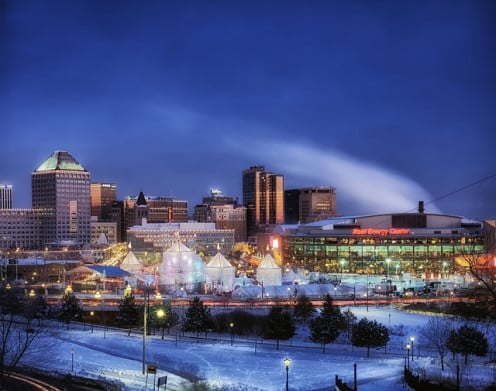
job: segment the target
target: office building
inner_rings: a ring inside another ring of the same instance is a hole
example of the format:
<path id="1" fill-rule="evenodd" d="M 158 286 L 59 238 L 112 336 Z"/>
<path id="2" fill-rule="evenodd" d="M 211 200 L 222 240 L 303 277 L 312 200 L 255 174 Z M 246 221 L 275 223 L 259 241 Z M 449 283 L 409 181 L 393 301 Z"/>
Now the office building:
<path id="1" fill-rule="evenodd" d="M 10 185 L 0 184 L 0 209 L 12 209 L 12 185 Z"/>
<path id="2" fill-rule="evenodd" d="M 111 221 L 112 215 L 111 211 L 113 203 L 116 199 L 116 185 L 111 183 L 91 183 L 90 186 L 91 210 L 91 215 L 97 217 L 98 221 Z"/>
<path id="3" fill-rule="evenodd" d="M 246 207 L 237 204 L 237 200 L 231 197 L 222 195 L 220 191 L 216 189 L 212 189 L 211 195 L 203 198 L 203 203 L 195 206 L 194 213 L 194 217 L 195 221 L 205 223 L 215 223 L 215 227 L 218 229 L 233 229 L 235 233 L 235 242 L 247 242 Z"/>
<path id="4" fill-rule="evenodd" d="M 230 252 L 234 243 L 234 230 L 230 229 L 216 229 L 215 223 L 198 223 L 194 222 L 182 223 L 148 223 L 144 220 L 142 224 L 134 226 L 128 229 L 127 233 L 128 241 L 133 252 L 163 252 L 179 241 L 196 252 L 211 256 L 215 255 L 219 251 L 225 254 Z"/>
<path id="5" fill-rule="evenodd" d="M 71 244 L 76 246 L 90 242 L 91 234 L 90 173 L 81 165 L 66 151 L 56 151 L 32 173 L 32 206 L 34 210 L 43 210 L 40 236 L 42 241 L 47 245 L 57 247 L 61 245 Z"/>
<path id="6" fill-rule="evenodd" d="M 264 166 L 253 166 L 243 171 L 242 176 L 243 198 L 243 204 L 247 209 L 247 226 L 248 240 L 254 240 L 256 233 L 265 231 L 278 224 L 282 224 L 284 220 L 284 179 L 282 175 L 266 172 Z"/>
<path id="7" fill-rule="evenodd" d="M 310 188 L 293 189 L 284 191 L 285 224 L 294 224 L 299 223 L 304 224 L 329 218 L 336 217 L 336 197 L 335 188 L 331 187 L 314 187 Z"/>
<path id="8" fill-rule="evenodd" d="M 45 210 L 39 210 L 35 211 L 32 209 L 0 209 L 0 248 L 11 250 L 34 250 L 44 248 L 44 242 L 40 239 L 42 217 Z"/>

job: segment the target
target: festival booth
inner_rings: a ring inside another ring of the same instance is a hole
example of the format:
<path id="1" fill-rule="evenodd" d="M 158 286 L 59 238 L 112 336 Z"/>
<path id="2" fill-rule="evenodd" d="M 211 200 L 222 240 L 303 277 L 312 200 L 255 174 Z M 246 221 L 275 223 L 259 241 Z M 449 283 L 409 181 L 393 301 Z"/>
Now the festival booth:
<path id="1" fill-rule="evenodd" d="M 125 257 L 120 264 L 120 268 L 128 272 L 130 275 L 128 282 L 132 288 L 136 288 L 138 285 L 138 276 L 143 274 L 143 266 L 139 260 L 136 256 L 133 251 L 129 251 Z"/>
<path id="2" fill-rule="evenodd" d="M 167 250 L 163 254 L 163 260 L 159 267 L 159 283 L 165 291 L 172 292 L 182 291 L 191 292 L 200 291 L 202 285 L 205 281 L 205 265 L 200 256 L 179 241 L 177 241 Z"/>
<path id="3" fill-rule="evenodd" d="M 207 264 L 206 269 L 206 274 L 208 287 L 214 292 L 219 293 L 228 292 L 232 291 L 234 282 L 235 274 L 235 267 L 231 265 L 223 255 L 219 251 L 212 260 Z"/>
<path id="4" fill-rule="evenodd" d="M 257 281 L 265 287 L 270 286 L 278 286 L 282 284 L 282 273 L 281 269 L 270 254 L 266 254 L 264 258 L 257 269 L 256 276 Z"/>
<path id="5" fill-rule="evenodd" d="M 130 273 L 118 267 L 112 266 L 100 266 L 80 266 L 66 272 L 66 280 L 74 292 L 94 292 L 100 290 L 104 292 L 113 292 L 117 293 L 122 290 L 126 280 L 130 277 Z"/>

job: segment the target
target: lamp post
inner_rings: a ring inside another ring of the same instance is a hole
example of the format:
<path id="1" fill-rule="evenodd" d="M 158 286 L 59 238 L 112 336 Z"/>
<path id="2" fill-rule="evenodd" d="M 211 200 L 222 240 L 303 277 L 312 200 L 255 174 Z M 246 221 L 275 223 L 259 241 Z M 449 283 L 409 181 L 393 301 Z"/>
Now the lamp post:
<path id="1" fill-rule="evenodd" d="M 234 334 L 234 329 L 233 331 L 234 323 L 232 322 L 230 323 L 231 339 L 231 346 L 233 346 Z"/>
<path id="2" fill-rule="evenodd" d="M 103 326 L 104 338 L 105 340 L 106 334 L 106 328 L 105 330 L 106 324 L 104 314 L 103 301 L 103 297 L 102 295 L 98 290 L 95 294 L 95 298 L 96 300 L 100 300 L 100 310 L 101 318 L 103 322 Z"/>
<path id="3" fill-rule="evenodd" d="M 144 314 L 143 323 L 143 340 L 142 369 L 142 373 L 145 374 L 146 351 L 146 336 L 147 332 L 148 310 L 148 305 L 150 292 L 149 291 L 148 286 L 145 286 L 144 289 L 144 304 L 143 302 L 144 307 L 143 314 Z M 165 316 L 165 312 L 163 309 L 159 309 L 156 313 L 157 317 L 161 318 L 161 317 Z"/>
<path id="4" fill-rule="evenodd" d="M 75 372 L 74 371 L 74 350 L 75 349 L 71 348 L 71 373 Z"/>
<path id="5" fill-rule="evenodd" d="M 90 312 L 91 326 L 91 331 L 93 334 L 94 328 L 93 324 L 94 322 L 94 311 L 92 311 Z"/>
<path id="6" fill-rule="evenodd" d="M 284 364 L 286 369 L 286 391 L 289 391 L 289 372 L 290 360 L 289 358 L 285 358 L 283 361 Z"/>
<path id="7" fill-rule="evenodd" d="M 386 258 L 387 270 L 386 283 L 387 281 L 386 287 L 387 285 L 387 293 L 386 291 L 387 296 L 389 296 L 390 290 L 390 276 L 389 278 L 390 272 L 389 274 L 390 268 L 389 270 L 390 266 L 391 260 L 390 258 Z"/>
<path id="8" fill-rule="evenodd" d="M 408 342 L 406 346 L 407 352 L 407 361 L 408 363 L 407 368 L 409 371 L 410 365 L 409 367 L 410 357 L 410 352 L 411 346 Z"/>
<path id="9" fill-rule="evenodd" d="M 144 304 L 143 302 L 144 307 L 143 314 L 144 312 L 143 323 L 143 346 L 142 369 L 142 373 L 145 374 L 145 370 L 146 350 L 146 345 L 147 323 L 147 302 L 149 297 L 149 293 L 147 288 L 145 285 L 144 292 Z"/>
<path id="10" fill-rule="evenodd" d="M 412 361 L 414 361 L 414 341 L 415 339 L 412 335 L 410 338 L 411 343 L 412 355 Z"/>

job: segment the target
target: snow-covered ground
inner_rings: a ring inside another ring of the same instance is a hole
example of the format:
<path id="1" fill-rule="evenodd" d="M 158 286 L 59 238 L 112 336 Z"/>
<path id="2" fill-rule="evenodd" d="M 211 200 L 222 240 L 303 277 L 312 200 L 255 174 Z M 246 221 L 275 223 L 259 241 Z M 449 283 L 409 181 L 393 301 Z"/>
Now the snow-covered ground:
<path id="1" fill-rule="evenodd" d="M 104 333 L 103 329 L 72 324 L 67 332 L 65 325 L 51 323 L 47 330 L 48 336 L 39 341 L 23 360 L 23 365 L 39 368 L 46 372 L 69 373 L 73 370 L 75 375 L 93 378 L 102 378 L 119 383 L 126 391 L 153 389 L 153 381 L 167 375 L 167 390 L 190 390 L 193 382 L 204 379 L 212 390 L 254 390 L 273 391 L 285 389 L 286 373 L 283 361 L 286 357 L 291 360 L 288 376 L 290 390 L 328 390 L 334 385 L 336 373 L 349 385 L 353 386 L 354 364 L 357 364 L 358 389 L 362 391 L 391 390 L 409 390 L 402 380 L 402 372 L 406 354 L 406 343 L 414 336 L 414 360 L 409 362 L 411 367 L 420 371 L 440 369 L 439 358 L 422 343 L 419 329 L 428 322 L 429 316 L 403 312 L 390 307 L 351 307 L 351 311 L 359 318 L 375 319 L 390 328 L 392 335 L 387 348 L 371 349 L 370 358 L 366 357 L 366 348 L 352 348 L 350 344 L 342 343 L 328 345 L 324 355 L 318 346 L 309 341 L 305 332 L 300 332 L 292 341 L 282 341 L 278 351 L 271 340 L 262 341 L 235 336 L 232 347 L 230 336 L 209 336 L 217 339 L 202 340 L 178 338 L 174 335 L 166 335 L 163 341 L 160 335 L 148 336 L 146 342 L 147 363 L 157 367 L 157 375 L 149 374 L 146 387 L 147 376 L 142 374 L 143 337 L 137 333 L 129 335 L 124 331 L 108 330 Z M 468 367 L 464 366 L 462 358 L 457 358 L 461 368 L 462 385 L 477 384 L 496 380 L 495 366 L 489 364 L 489 357 L 479 358 L 470 357 Z M 454 375 L 456 366 L 449 354 L 445 372 Z M 494 326 L 490 326 L 490 335 L 494 335 Z"/>

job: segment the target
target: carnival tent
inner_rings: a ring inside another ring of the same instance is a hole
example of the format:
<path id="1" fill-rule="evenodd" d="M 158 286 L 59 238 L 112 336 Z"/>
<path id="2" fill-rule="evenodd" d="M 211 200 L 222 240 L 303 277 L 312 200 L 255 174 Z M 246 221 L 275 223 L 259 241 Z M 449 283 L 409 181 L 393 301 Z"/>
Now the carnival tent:
<path id="1" fill-rule="evenodd" d="M 206 272 L 207 282 L 213 290 L 220 292 L 228 292 L 232 291 L 235 275 L 235 267 L 231 265 L 223 255 L 219 251 L 212 260 L 207 264 L 206 268 Z"/>
<path id="2" fill-rule="evenodd" d="M 159 272 L 160 276 L 159 281 L 160 285 L 164 285 L 168 290 L 175 289 L 173 290 L 184 289 L 189 292 L 195 290 L 199 284 L 205 282 L 205 265 L 200 256 L 179 241 L 177 241 L 167 250 L 163 254 L 163 260 L 159 267 Z"/>
<path id="3" fill-rule="evenodd" d="M 257 280 L 265 286 L 276 286 L 281 285 L 282 281 L 282 273 L 281 269 L 270 254 L 266 254 L 260 265 L 257 269 Z"/>

